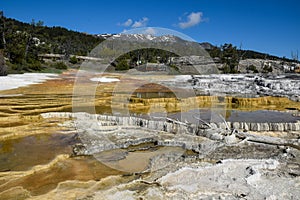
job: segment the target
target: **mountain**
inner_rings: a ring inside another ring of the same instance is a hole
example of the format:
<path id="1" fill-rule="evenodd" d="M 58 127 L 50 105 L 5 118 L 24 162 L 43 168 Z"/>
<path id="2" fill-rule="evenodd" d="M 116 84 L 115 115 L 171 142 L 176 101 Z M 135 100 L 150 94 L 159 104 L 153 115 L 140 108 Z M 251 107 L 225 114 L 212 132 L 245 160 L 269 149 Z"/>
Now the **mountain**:
<path id="1" fill-rule="evenodd" d="M 197 42 L 185 40 L 179 37 L 172 35 L 167 35 L 157 36 L 146 34 L 116 34 L 110 36 L 100 45 L 91 52 L 90 56 L 101 58 L 106 63 L 110 63 L 113 61 L 111 65 L 117 70 L 127 70 L 133 68 L 143 71 L 146 69 L 153 71 L 158 70 L 161 63 L 167 66 L 167 71 L 171 71 L 175 73 L 184 74 L 198 74 L 199 70 L 203 73 L 217 73 L 216 68 L 212 66 L 213 61 L 207 51 Z M 181 57 L 184 59 L 175 59 Z M 146 64 L 149 67 L 145 67 Z M 207 42 L 205 45 L 208 46 Z M 196 64 L 197 70 L 195 67 Z"/>
<path id="2" fill-rule="evenodd" d="M 200 44 L 204 49 L 209 50 L 213 49 L 215 46 L 208 42 L 202 42 L 204 43 L 200 43 Z"/>
<path id="3" fill-rule="evenodd" d="M 119 40 L 124 41 L 139 43 L 161 43 L 167 45 L 165 44 L 179 43 L 187 45 L 190 45 L 196 48 L 201 47 L 207 51 L 210 52 L 215 48 L 219 49 L 220 50 L 221 48 L 214 45 L 208 42 L 196 43 L 198 42 L 188 41 L 184 40 L 179 37 L 172 35 L 155 36 L 148 34 L 100 34 L 96 36 L 103 38 L 104 39 L 110 39 L 115 41 Z M 288 62 L 294 62 L 295 60 L 280 57 L 272 55 L 251 50 L 247 50 L 237 49 L 237 51 L 244 57 L 241 59 L 263 59 L 276 60 L 280 60 Z"/>
<path id="4" fill-rule="evenodd" d="M 149 41 L 156 43 L 164 43 L 166 42 L 171 43 L 181 42 L 185 41 L 176 36 L 172 35 L 154 36 L 155 35 L 145 34 L 116 34 L 111 37 L 111 38 L 115 40 L 119 40 L 117 39 L 124 40 L 134 42 L 145 42 Z"/>
<path id="5" fill-rule="evenodd" d="M 119 56 L 123 54 L 128 52 L 137 50 L 144 51 L 143 49 L 155 49 L 160 52 L 159 50 L 170 52 L 180 56 L 198 55 L 209 56 L 205 50 L 199 43 L 191 41 L 184 40 L 179 37 L 171 35 L 154 36 L 147 34 L 116 34 L 109 37 L 98 47 L 92 51 L 90 55 L 92 56 L 111 59 Z"/>
<path id="6" fill-rule="evenodd" d="M 132 42 L 144 42 L 163 43 L 184 43 L 192 45 L 199 44 L 202 48 L 207 49 L 205 50 L 211 49 L 215 46 L 207 42 L 199 43 L 191 41 L 184 40 L 179 37 L 172 35 L 168 35 L 156 36 L 149 34 L 99 34 L 98 37 L 101 37 L 106 39 L 110 38 L 114 40 L 124 40 Z"/>
<path id="7" fill-rule="evenodd" d="M 267 73 L 271 72 L 276 73 L 289 72 L 293 72 L 299 68 L 299 62 L 290 59 L 277 57 L 267 54 L 249 50 L 245 50 L 239 49 L 231 44 L 225 44 L 219 47 L 213 45 L 207 42 L 200 43 L 184 40 L 176 36 L 170 35 L 156 36 L 145 34 L 112 34 L 98 47 L 92 51 L 91 56 L 100 57 L 108 60 L 106 61 L 117 60 L 112 64 L 116 69 L 125 70 L 147 62 L 158 63 L 163 63 L 175 67 L 181 73 L 186 73 L 191 72 L 191 65 L 204 69 L 216 67 L 223 73 Z M 129 60 L 128 66 L 118 68 L 118 62 L 125 63 L 123 60 Z M 171 58 L 173 62 L 169 62 Z M 175 59 L 174 57 L 180 57 Z"/>

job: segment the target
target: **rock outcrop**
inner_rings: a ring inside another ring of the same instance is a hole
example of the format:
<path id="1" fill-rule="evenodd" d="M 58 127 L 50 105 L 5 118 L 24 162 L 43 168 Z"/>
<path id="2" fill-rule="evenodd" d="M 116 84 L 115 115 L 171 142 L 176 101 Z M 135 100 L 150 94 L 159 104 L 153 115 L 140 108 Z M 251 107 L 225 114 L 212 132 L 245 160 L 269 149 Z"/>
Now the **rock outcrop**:
<path id="1" fill-rule="evenodd" d="M 299 122 L 289 123 L 261 123 L 241 122 L 227 122 L 228 126 L 233 129 L 241 130 L 246 131 L 255 131 L 259 132 L 264 131 L 279 131 L 281 132 L 286 131 L 284 132 L 293 131 L 300 131 L 300 122 L 298 121 Z M 218 127 L 220 128 L 224 128 L 226 127 L 225 123 L 221 123 L 223 122 L 219 123 L 212 123 L 214 124 Z"/>
<path id="2" fill-rule="evenodd" d="M 259 136 L 244 132 L 237 131 L 242 127 L 257 131 L 269 130 L 284 131 L 295 131 L 299 130 L 300 123 L 287 123 L 283 124 L 277 123 L 264 124 L 254 123 L 208 123 L 200 124 L 184 123 L 180 121 L 168 118 L 157 120 L 147 119 L 136 117 L 113 116 L 82 113 L 46 113 L 41 115 L 45 118 L 57 117 L 70 118 L 74 118 L 74 124 L 67 124 L 76 128 L 84 144 L 77 145 L 74 153 L 78 155 L 91 155 L 100 152 L 115 149 L 125 149 L 133 145 L 138 145 L 146 143 L 154 143 L 160 146 L 167 146 L 180 147 L 186 150 L 192 150 L 201 154 L 201 152 L 209 152 L 217 147 L 221 143 L 223 145 L 239 143 L 242 140 L 250 140 L 254 142 L 276 145 L 291 146 L 300 148 L 298 139 L 282 139 L 266 136 Z"/>
<path id="3" fill-rule="evenodd" d="M 294 101 L 300 102 L 300 80 L 300 75 L 296 74 L 272 75 L 262 75 L 258 74 L 254 75 L 248 74 L 230 75 L 224 74 L 220 75 L 214 74 L 209 75 L 178 76 L 175 80 L 171 81 L 162 81 L 162 83 L 171 87 L 175 85 L 178 87 L 186 87 L 195 89 L 199 95 L 203 94 L 217 96 L 224 96 L 226 95 L 236 97 L 252 97 L 267 96 L 286 97 Z M 183 82 L 189 82 L 189 84 L 182 85 Z"/>
<path id="4" fill-rule="evenodd" d="M 286 62 L 278 60 L 258 59 L 244 59 L 239 62 L 238 70 L 242 73 L 249 73 L 254 72 L 253 70 L 257 71 L 258 72 L 266 72 L 269 70 L 271 71 L 272 69 L 272 73 L 280 73 L 291 72 L 295 71 L 296 68 L 299 68 L 300 64 L 296 62 Z M 252 65 L 252 69 L 251 67 Z"/>
<path id="5" fill-rule="evenodd" d="M 175 65 L 178 69 L 178 71 L 182 74 L 218 74 L 219 72 L 214 61 L 206 55 L 207 56 L 202 55 L 204 56 L 189 56 L 175 57 L 171 57 L 169 62 L 171 62 L 168 64 Z"/>

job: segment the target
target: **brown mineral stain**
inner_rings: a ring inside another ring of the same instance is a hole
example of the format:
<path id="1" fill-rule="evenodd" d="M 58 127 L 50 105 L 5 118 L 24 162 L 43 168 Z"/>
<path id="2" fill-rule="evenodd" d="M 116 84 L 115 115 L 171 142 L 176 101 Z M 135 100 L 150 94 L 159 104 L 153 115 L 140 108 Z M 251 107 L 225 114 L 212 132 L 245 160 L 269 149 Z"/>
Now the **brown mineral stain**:
<path id="1" fill-rule="evenodd" d="M 45 169 L 33 171 L 32 173 L 20 177 L 15 179 L 10 179 L 8 173 L 6 176 L 8 180 L 5 184 L 0 185 L 0 193 L 14 187 L 19 186 L 29 191 L 33 196 L 38 195 L 44 194 L 56 188 L 59 183 L 68 180 L 77 180 L 81 181 L 96 180 L 96 181 L 108 176 L 113 175 L 119 175 L 124 173 L 110 168 L 102 164 L 97 160 L 92 157 L 78 157 L 76 158 L 70 158 L 63 160 L 59 161 Z"/>

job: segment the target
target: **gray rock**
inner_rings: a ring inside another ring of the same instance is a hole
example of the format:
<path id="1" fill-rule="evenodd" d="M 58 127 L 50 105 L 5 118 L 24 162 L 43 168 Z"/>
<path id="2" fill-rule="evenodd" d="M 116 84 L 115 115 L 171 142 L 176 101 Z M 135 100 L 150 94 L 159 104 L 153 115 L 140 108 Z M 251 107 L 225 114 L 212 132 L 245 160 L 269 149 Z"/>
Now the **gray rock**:
<path id="1" fill-rule="evenodd" d="M 234 144 L 238 142 L 239 141 L 236 137 L 235 134 L 231 134 L 233 135 L 225 136 L 224 140 L 226 144 Z"/>
<path id="2" fill-rule="evenodd" d="M 220 96 L 229 94 L 232 96 L 238 95 L 236 96 L 244 95 L 245 97 L 252 96 L 255 94 L 259 94 L 259 96 L 274 96 L 287 97 L 292 100 L 299 102 L 300 100 L 300 75 L 296 74 L 293 75 L 293 78 L 288 77 L 288 75 L 275 76 L 258 75 L 260 74 L 252 75 L 247 74 L 231 75 L 226 75 L 223 74 L 219 75 L 196 75 L 187 80 L 184 79 L 180 80 L 164 82 L 164 84 L 172 86 L 173 85 L 180 87 L 191 87 L 202 94 L 216 94 Z M 190 85 L 180 83 L 188 81 Z"/>

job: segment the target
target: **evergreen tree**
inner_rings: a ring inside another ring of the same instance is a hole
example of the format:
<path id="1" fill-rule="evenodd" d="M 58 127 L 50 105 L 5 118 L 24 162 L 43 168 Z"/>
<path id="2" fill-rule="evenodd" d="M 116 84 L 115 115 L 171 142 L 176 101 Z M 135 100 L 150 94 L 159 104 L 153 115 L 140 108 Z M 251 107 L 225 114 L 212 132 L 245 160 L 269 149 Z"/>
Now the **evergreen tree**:
<path id="1" fill-rule="evenodd" d="M 224 65 L 224 72 L 227 73 L 237 73 L 237 69 L 239 62 L 239 56 L 237 48 L 231 44 L 225 44 L 221 46 L 221 61 Z"/>

